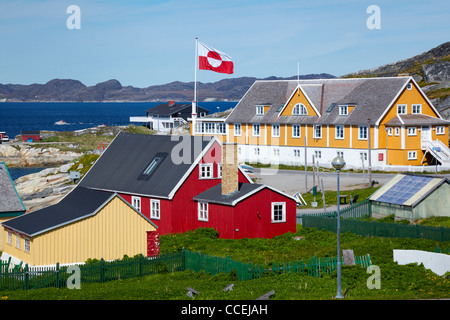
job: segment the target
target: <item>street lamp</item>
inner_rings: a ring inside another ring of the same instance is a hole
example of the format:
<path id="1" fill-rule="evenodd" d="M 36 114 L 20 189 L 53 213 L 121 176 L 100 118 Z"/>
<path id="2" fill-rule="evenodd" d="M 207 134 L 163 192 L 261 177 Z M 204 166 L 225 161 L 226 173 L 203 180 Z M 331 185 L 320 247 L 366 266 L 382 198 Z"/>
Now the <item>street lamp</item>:
<path id="1" fill-rule="evenodd" d="M 337 173 L 337 293 L 336 298 L 343 298 L 341 291 L 341 271 L 340 238 L 340 184 L 339 175 L 341 170 L 345 165 L 345 161 L 342 157 L 338 156 L 333 159 L 331 163 L 333 167 Z"/>

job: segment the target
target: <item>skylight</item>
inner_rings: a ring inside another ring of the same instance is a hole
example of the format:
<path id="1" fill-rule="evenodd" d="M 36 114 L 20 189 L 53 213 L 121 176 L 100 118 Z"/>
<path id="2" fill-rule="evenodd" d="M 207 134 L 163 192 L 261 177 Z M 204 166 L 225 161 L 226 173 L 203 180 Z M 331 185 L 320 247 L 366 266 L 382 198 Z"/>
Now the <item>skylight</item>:
<path id="1" fill-rule="evenodd" d="M 155 157 L 150 164 L 144 171 L 143 174 L 148 175 L 149 175 L 154 171 L 157 166 L 163 159 L 163 157 L 161 156 L 155 156 Z"/>

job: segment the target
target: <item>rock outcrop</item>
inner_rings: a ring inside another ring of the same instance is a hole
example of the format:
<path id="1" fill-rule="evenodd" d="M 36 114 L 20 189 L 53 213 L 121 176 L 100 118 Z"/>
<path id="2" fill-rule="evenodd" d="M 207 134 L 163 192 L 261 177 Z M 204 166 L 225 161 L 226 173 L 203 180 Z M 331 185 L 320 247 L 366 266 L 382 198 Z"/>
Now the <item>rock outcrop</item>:
<path id="1" fill-rule="evenodd" d="M 45 148 L 32 146 L 25 144 L 16 144 L 12 145 L 8 144 L 0 144 L 0 162 L 5 162 L 8 167 L 29 167 L 38 166 L 45 167 L 63 164 L 71 161 L 81 156 L 83 154 L 70 151 L 62 151 L 56 148 L 49 147 Z"/>

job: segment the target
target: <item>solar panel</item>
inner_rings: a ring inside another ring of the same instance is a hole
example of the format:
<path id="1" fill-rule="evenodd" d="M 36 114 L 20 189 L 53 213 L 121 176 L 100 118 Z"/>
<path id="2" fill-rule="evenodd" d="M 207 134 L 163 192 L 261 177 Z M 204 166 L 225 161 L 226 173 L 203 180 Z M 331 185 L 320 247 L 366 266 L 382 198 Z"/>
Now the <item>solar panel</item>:
<path id="1" fill-rule="evenodd" d="M 426 184 L 430 182 L 432 178 L 428 177 L 418 176 L 406 175 L 396 183 L 393 186 L 377 199 L 377 201 L 395 204 L 401 205 L 410 199 L 414 195 L 423 188 Z"/>

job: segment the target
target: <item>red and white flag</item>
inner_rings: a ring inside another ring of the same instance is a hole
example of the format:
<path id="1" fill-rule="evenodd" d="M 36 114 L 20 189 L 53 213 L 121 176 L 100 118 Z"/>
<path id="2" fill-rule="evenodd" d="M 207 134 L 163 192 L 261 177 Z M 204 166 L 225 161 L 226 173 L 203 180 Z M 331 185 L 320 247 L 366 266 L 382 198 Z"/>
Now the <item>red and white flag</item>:
<path id="1" fill-rule="evenodd" d="M 230 56 L 220 51 L 206 45 L 202 43 L 198 42 L 199 70 L 211 70 L 215 72 L 221 73 L 232 74 L 233 72 L 233 64 L 232 60 Z"/>

